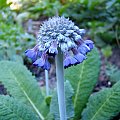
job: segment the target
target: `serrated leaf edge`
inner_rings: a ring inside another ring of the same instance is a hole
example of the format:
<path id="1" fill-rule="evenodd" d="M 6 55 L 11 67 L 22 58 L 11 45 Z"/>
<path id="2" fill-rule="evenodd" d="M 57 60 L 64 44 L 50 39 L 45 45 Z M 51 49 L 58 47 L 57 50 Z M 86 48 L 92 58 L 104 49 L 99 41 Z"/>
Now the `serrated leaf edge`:
<path id="1" fill-rule="evenodd" d="M 25 95 L 28 100 L 36 112 L 40 118 L 40 119 L 44 120 L 44 117 L 43 116 L 39 111 L 32 101 L 24 90 L 23 88 L 17 80 L 15 75 L 14 75 L 12 71 L 10 71 L 11 73 L 14 77 L 16 81 Z"/>
<path id="2" fill-rule="evenodd" d="M 99 112 L 102 108 L 103 106 L 104 108 L 104 106 L 107 102 L 108 100 L 109 102 L 110 97 L 114 94 L 114 90 L 113 92 L 111 92 L 110 96 L 109 96 L 99 109 L 98 109 L 94 115 L 91 119 L 91 120 L 95 120 L 94 119 Z"/>

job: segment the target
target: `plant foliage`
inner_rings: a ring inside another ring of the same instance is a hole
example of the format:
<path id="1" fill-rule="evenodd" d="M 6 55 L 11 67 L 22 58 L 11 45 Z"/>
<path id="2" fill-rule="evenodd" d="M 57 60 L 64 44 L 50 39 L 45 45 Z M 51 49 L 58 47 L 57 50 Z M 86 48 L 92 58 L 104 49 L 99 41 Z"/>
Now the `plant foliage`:
<path id="1" fill-rule="evenodd" d="M 82 64 L 66 69 L 65 74 L 66 80 L 67 78 L 70 82 L 75 92 L 74 99 L 74 103 L 75 115 L 74 119 L 76 120 L 80 119 L 82 110 L 83 110 L 86 105 L 86 101 L 87 102 L 90 95 L 97 81 L 99 72 L 100 62 L 99 58 L 99 54 L 97 50 L 98 49 L 95 49 L 90 53 L 88 55 L 87 61 L 86 59 Z"/>
<path id="2" fill-rule="evenodd" d="M 106 73 L 112 83 L 115 83 L 119 81 L 120 75 L 120 71 L 117 66 L 116 66 L 109 64 L 108 64 L 106 68 Z"/>
<path id="3" fill-rule="evenodd" d="M 110 119 L 114 117 L 112 116 L 116 116 L 120 111 L 120 86 L 119 88 L 120 84 L 120 81 L 116 83 L 112 88 L 108 88 L 104 89 L 97 93 L 95 93 L 92 95 L 91 96 L 89 99 L 89 101 L 87 105 L 87 108 L 83 111 L 82 116 L 83 114 L 82 120 L 112 120 Z"/>
<path id="4" fill-rule="evenodd" d="M 48 110 L 47 106 L 44 100 L 44 96 L 43 96 L 39 86 L 38 85 L 36 81 L 32 75 L 27 69 L 27 68 L 23 66 L 23 65 L 16 62 L 5 61 L 1 61 L 0 64 L 0 80 L 4 85 L 6 89 L 7 87 L 7 91 L 9 91 L 9 94 L 16 98 L 17 99 L 31 107 L 39 116 L 41 118 L 45 118 L 43 117 L 47 115 Z"/>
<path id="5" fill-rule="evenodd" d="M 31 108 L 20 102 L 12 97 L 0 95 L 0 120 L 41 120 L 37 117 L 39 116 L 36 116 L 34 112 L 32 112 Z"/>
<path id="6" fill-rule="evenodd" d="M 20 55 L 22 54 L 23 56 L 24 51 L 29 47 L 27 46 L 32 46 L 35 39 L 33 35 L 31 35 L 23 30 L 23 28 L 21 24 L 16 23 L 16 21 L 17 13 L 15 11 L 9 10 L 11 9 L 7 6 L 0 9 L 0 29 L 1 27 L 0 32 L 0 60 L 5 59 L 9 60 L 8 59 L 12 60 L 14 55 Z"/>
<path id="7" fill-rule="evenodd" d="M 120 4 L 120 0 L 85 0 L 76 0 L 72 2 L 71 2 L 69 6 L 66 11 L 67 11 L 69 17 L 76 21 L 79 25 L 79 22 L 81 27 L 88 27 L 86 28 L 90 29 L 89 31 L 90 37 L 91 35 L 94 39 L 97 45 L 101 47 L 105 45 L 105 43 L 115 43 L 119 44 L 120 42 L 120 25 L 119 27 L 120 21 Z"/>

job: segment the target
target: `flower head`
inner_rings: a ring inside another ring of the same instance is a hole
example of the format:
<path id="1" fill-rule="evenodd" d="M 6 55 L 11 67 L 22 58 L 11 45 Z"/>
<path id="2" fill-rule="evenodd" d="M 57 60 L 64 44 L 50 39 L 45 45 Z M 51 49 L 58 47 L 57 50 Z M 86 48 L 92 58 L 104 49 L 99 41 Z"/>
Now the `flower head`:
<path id="1" fill-rule="evenodd" d="M 54 18 L 49 18 L 48 20 L 44 22 L 40 28 L 37 40 L 37 44 L 35 48 L 27 50 L 26 53 L 26 55 L 32 59 L 36 60 L 33 64 L 41 67 L 48 70 L 50 69 L 50 64 L 48 60 L 49 56 L 53 56 L 54 57 L 57 53 L 58 55 L 58 46 L 64 54 L 64 67 L 67 68 L 67 67 L 81 63 L 82 61 L 86 59 L 86 54 L 92 50 L 94 46 L 92 41 L 90 40 L 83 40 L 83 36 L 85 35 L 86 31 L 83 29 L 79 29 L 71 20 L 67 19 L 64 17 L 52 17 Z M 40 53 L 41 53 L 41 55 L 37 55 Z"/>

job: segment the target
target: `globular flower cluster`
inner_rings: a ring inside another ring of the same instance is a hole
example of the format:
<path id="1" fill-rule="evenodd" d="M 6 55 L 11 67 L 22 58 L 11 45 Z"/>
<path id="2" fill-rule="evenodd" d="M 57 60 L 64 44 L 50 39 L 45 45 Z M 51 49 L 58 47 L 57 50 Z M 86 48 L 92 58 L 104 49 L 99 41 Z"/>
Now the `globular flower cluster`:
<path id="1" fill-rule="evenodd" d="M 58 54 L 58 47 L 60 48 L 64 55 L 64 66 L 65 68 L 69 67 L 73 65 L 76 65 L 82 62 L 87 58 L 86 55 L 86 54 L 92 50 L 94 46 L 92 41 L 90 40 L 83 40 L 83 36 L 85 35 L 86 31 L 83 29 L 79 29 L 71 20 L 67 19 L 64 17 L 52 17 L 54 18 L 50 18 L 41 25 L 38 36 L 37 40 L 37 44 L 34 48 L 26 50 L 26 56 L 27 56 L 32 59 L 34 65 L 36 65 L 43 68 L 44 69 L 49 70 L 51 65 L 50 64 L 48 58 L 51 56 L 56 57 L 54 56 Z"/>

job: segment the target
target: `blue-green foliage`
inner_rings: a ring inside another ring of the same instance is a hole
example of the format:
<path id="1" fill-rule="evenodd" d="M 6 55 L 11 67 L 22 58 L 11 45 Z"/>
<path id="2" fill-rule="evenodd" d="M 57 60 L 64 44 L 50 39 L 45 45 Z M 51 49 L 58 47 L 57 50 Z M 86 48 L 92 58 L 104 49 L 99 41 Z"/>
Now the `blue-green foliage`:
<path id="1" fill-rule="evenodd" d="M 46 116 L 48 112 L 48 108 L 44 100 L 44 97 L 37 83 L 37 82 L 32 75 L 27 69 L 26 67 L 21 64 L 20 64 L 16 62 L 5 61 L 1 61 L 0 64 L 0 82 L 2 82 L 2 83 L 7 90 L 10 95 L 18 100 L 19 100 L 23 103 L 27 105 L 42 119 Z"/>
<path id="2" fill-rule="evenodd" d="M 106 68 L 106 73 L 112 83 L 115 83 L 119 81 L 120 79 L 120 71 L 117 66 L 110 64 L 108 64 Z"/>
<path id="3" fill-rule="evenodd" d="M 95 49 L 89 54 L 88 55 L 88 59 L 85 61 L 80 65 L 73 67 L 69 68 L 71 69 L 66 70 L 66 78 L 69 79 L 69 83 L 67 80 L 65 85 L 66 93 L 67 117 L 74 120 L 78 120 L 81 118 L 81 119 L 86 120 L 109 120 L 115 116 L 120 112 L 119 108 L 120 106 L 119 102 L 120 98 L 120 89 L 119 84 L 120 86 L 120 81 L 119 81 L 111 88 L 104 89 L 101 91 L 90 96 L 92 92 L 93 88 L 96 83 L 98 75 L 100 62 L 99 64 L 99 55 L 97 49 Z M 45 102 L 45 98 L 34 78 L 31 74 L 22 64 L 15 62 L 5 61 L 1 61 L 0 64 L 0 81 L 4 86 L 7 90 L 7 94 L 11 96 L 11 97 L 4 96 L 4 97 L 0 96 L 0 115 L 5 119 L 9 118 L 9 117 L 13 118 L 15 117 L 19 119 L 19 116 L 23 115 L 24 119 L 25 120 L 27 120 L 26 115 L 30 117 L 29 119 L 33 119 L 33 118 L 38 116 L 40 118 L 36 118 L 36 120 L 39 119 L 54 120 L 52 119 L 59 120 L 58 108 L 57 99 L 57 95 L 53 95 L 50 105 L 50 112 L 46 103 Z M 14 111 L 14 114 L 11 113 L 11 111 Z M 6 113 L 6 116 L 3 115 Z M 17 113 L 16 115 L 16 111 L 17 109 Z M 87 108 L 86 106 L 87 103 Z"/>
<path id="4" fill-rule="evenodd" d="M 18 100 L 12 97 L 0 95 L 0 120 L 40 120 L 38 116 L 36 115 L 35 114 L 31 109 L 30 107 L 22 103 Z"/>
<path id="5" fill-rule="evenodd" d="M 88 57 L 87 60 L 86 60 L 82 63 L 76 66 L 66 69 L 65 74 L 66 79 L 69 80 L 75 92 L 74 98 L 74 102 L 75 114 L 74 120 L 76 120 L 80 119 L 81 115 L 81 113 L 85 107 L 89 97 L 93 89 L 96 84 L 98 77 L 99 73 L 100 63 L 99 54 L 96 48 L 90 53 L 89 53 L 87 57 Z"/>
<path id="6" fill-rule="evenodd" d="M 119 88 L 120 84 L 120 81 L 116 83 L 112 88 L 108 88 L 104 89 L 97 93 L 94 93 L 89 99 L 89 103 L 88 101 L 87 106 L 85 110 L 83 111 L 82 116 L 82 120 L 110 120 L 120 112 L 120 86 Z"/>

